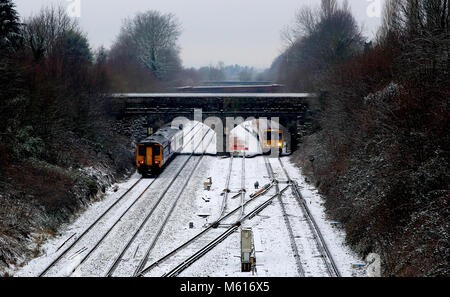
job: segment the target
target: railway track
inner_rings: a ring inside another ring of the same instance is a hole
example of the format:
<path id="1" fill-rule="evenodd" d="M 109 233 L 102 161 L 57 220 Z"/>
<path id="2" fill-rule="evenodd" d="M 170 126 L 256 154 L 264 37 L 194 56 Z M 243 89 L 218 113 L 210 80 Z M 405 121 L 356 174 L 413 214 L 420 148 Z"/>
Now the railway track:
<path id="1" fill-rule="evenodd" d="M 236 213 L 241 209 L 240 205 L 233 210 L 216 221 L 208 226 L 207 228 L 172 251 L 153 263 L 149 266 L 142 270 L 139 276 L 142 276 L 150 271 L 157 266 L 161 264 L 174 255 L 191 244 L 211 230 L 219 227 L 219 225 Z M 252 201 L 250 201 L 250 200 L 246 202 L 244 206 Z M 266 192 L 259 194 L 261 195 L 265 193 Z M 257 199 L 257 196 L 253 197 Z"/>
<path id="2" fill-rule="evenodd" d="M 282 208 L 284 218 L 290 235 L 291 245 L 295 255 L 297 267 L 299 271 L 299 275 L 304 276 L 305 272 L 301 263 L 300 255 L 295 240 L 292 227 L 284 204 L 282 200 L 282 195 L 290 188 L 297 201 L 304 211 L 309 226 L 314 235 L 314 240 L 320 253 L 328 272 L 329 276 L 336 277 L 341 276 L 337 267 L 323 237 L 300 192 L 297 185 L 290 177 L 283 164 L 281 159 L 278 159 L 285 175 L 287 179 L 287 186 L 282 189 L 279 186 L 279 181 L 275 178 L 275 174 L 269 160 L 268 159 L 266 164 L 269 175 L 272 179 L 272 187 L 275 187 L 276 194 L 261 204 L 254 208 L 244 216 L 239 215 L 239 219 L 228 225 L 230 225 L 225 231 L 209 239 L 207 244 L 204 245 L 190 256 L 180 261 L 176 262 L 177 265 L 166 272 L 161 276 L 168 277 L 173 277 L 177 276 L 194 263 L 239 229 L 242 223 L 249 219 L 251 219 L 271 204 L 274 199 L 278 199 Z M 160 266 L 166 261 L 182 251 L 212 230 L 212 226 L 206 229 L 194 237 L 143 270 L 139 276 L 143 276 Z M 252 199 L 236 208 L 217 222 L 211 225 L 216 225 L 216 227 L 234 214 L 242 210 L 243 207 L 256 200 Z"/>
<path id="3" fill-rule="evenodd" d="M 241 203 L 234 209 L 211 224 L 207 228 L 190 239 L 172 251 L 156 261 L 141 271 L 137 276 L 144 276 L 150 273 L 155 274 L 159 271 L 164 270 L 163 276 L 173 276 L 177 275 L 203 256 L 233 233 L 245 220 L 252 218 L 270 204 L 276 195 L 261 204 L 257 204 L 258 197 L 265 195 L 272 186 L 270 186 L 263 191 L 259 191 L 258 195 L 253 195 L 251 200 Z M 198 251 L 188 257 L 187 253 L 189 247 L 197 245 Z M 246 215 L 242 215 L 242 208 L 252 210 Z M 229 226 L 225 232 L 221 233 L 220 226 Z M 281 191 L 287 191 L 288 186 Z M 173 263 L 177 266 L 173 269 Z M 206 240 L 207 244 L 203 244 Z"/>
<path id="4" fill-rule="evenodd" d="M 278 181 L 275 177 L 275 175 L 269 159 L 268 157 L 264 157 L 264 160 L 269 176 L 273 181 L 275 185 L 276 192 L 277 198 L 281 206 L 284 221 L 288 231 L 291 247 L 293 251 L 298 273 L 301 277 L 305 277 L 305 272 L 302 264 L 301 263 L 301 258 L 295 239 L 293 230 L 288 218 L 285 206 L 282 199 L 282 195 L 279 189 Z"/>
<path id="5" fill-rule="evenodd" d="M 241 196 L 241 202 L 240 200 L 241 208 L 240 217 L 241 219 L 244 215 L 244 205 L 246 189 L 245 186 L 245 151 L 242 158 L 241 181 L 241 190 L 240 188 Z"/>
<path id="6" fill-rule="evenodd" d="M 131 245 L 135 240 L 157 208 L 162 200 L 166 195 L 175 182 L 180 176 L 180 174 L 195 153 L 195 152 L 203 142 L 207 135 L 211 133 L 209 129 L 204 135 L 200 143 L 195 148 L 190 156 L 185 161 L 159 196 L 155 204 L 145 218 L 141 223 L 138 228 L 117 257 L 112 264 L 105 276 L 108 277 L 113 276 L 113 274 L 116 270 L 121 260 Z M 206 147 L 202 151 L 202 156 L 198 158 L 193 169 L 190 172 L 175 197 L 171 207 L 165 217 L 150 245 L 147 249 L 143 258 L 139 263 L 133 275 L 134 276 L 138 275 L 148 260 L 148 256 L 155 245 L 164 228 L 166 223 L 170 217 L 178 202 L 178 201 L 199 165 L 202 160 L 207 149 L 211 143 L 214 137 L 213 134 L 207 143 Z"/>
<path id="7" fill-rule="evenodd" d="M 39 277 L 42 277 L 59 261 L 82 239 L 91 229 L 99 223 L 99 221 L 105 217 L 107 213 L 109 213 L 119 202 L 123 200 L 123 198 L 143 180 L 143 178 L 140 178 L 129 188 L 110 206 L 91 224 L 71 243 L 68 247 L 64 249 L 62 253 L 57 256 L 57 258 L 52 261 L 39 275 Z M 151 182 L 149 186 L 151 186 Z M 73 236 L 72 234 L 71 239 Z"/>
<path id="8" fill-rule="evenodd" d="M 219 235 L 212 240 L 202 248 L 176 266 L 176 267 L 171 270 L 163 275 L 163 277 L 176 277 L 182 272 L 194 263 L 205 255 L 215 247 L 226 239 L 232 234 L 240 227 L 243 222 L 254 217 L 267 207 L 280 194 L 275 194 L 270 198 L 263 203 L 259 205 L 249 213 L 242 217 L 232 225 L 224 232 Z M 284 193 L 290 186 L 289 185 L 280 191 L 280 193 Z M 241 207 L 241 206 L 235 209 L 238 211 Z"/>
<path id="9" fill-rule="evenodd" d="M 58 250 L 60 250 L 71 238 L 75 237 L 75 240 L 68 246 L 54 259 L 49 263 L 46 267 L 37 277 L 43 277 L 65 257 L 86 235 L 106 217 L 118 204 L 124 200 L 133 189 L 145 179 L 140 178 L 129 188 L 112 204 L 92 223 L 77 237 L 73 235 L 67 240 L 64 243 Z M 120 221 L 123 217 L 128 212 L 153 184 L 156 179 L 153 179 L 138 196 L 121 215 L 118 220 L 114 223 L 90 251 L 82 258 L 80 262 L 71 272 L 73 272 L 81 263 L 85 261 L 94 250 L 98 247 L 101 242 Z M 189 130 L 185 135 L 186 136 L 190 134 L 201 123 L 196 123 L 196 125 Z M 84 248 L 78 251 L 73 255 L 81 255 L 83 250 L 83 252 L 87 250 L 87 247 L 82 247 Z M 186 144 L 186 145 L 192 141 L 197 133 L 197 131 Z"/>
<path id="10" fill-rule="evenodd" d="M 230 182 L 231 174 L 233 166 L 233 161 L 234 157 L 235 156 L 231 155 L 229 164 L 227 176 L 225 185 L 225 189 L 223 191 L 223 198 L 220 212 L 216 221 L 220 219 L 224 214 L 227 206 L 228 196 L 230 192 Z"/>
<path id="11" fill-rule="evenodd" d="M 278 157 L 278 161 L 285 175 L 293 193 L 296 201 L 303 211 L 309 227 L 314 236 L 316 243 L 328 272 L 331 277 L 341 277 L 341 274 L 337 266 L 322 234 L 315 220 L 310 211 L 304 198 L 303 198 L 296 182 L 292 180 L 288 173 L 282 160 Z"/>

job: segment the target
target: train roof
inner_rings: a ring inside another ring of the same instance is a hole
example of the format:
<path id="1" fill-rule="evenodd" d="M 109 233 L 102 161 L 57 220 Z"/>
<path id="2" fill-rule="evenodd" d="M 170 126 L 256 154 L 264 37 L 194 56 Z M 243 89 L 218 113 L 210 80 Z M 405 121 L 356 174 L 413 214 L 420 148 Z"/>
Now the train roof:
<path id="1" fill-rule="evenodd" d="M 167 128 L 159 129 L 157 132 L 141 141 L 140 140 L 140 144 L 152 143 L 156 143 L 161 145 L 172 138 L 175 135 L 180 132 L 181 132 L 181 130 L 176 128 L 166 127 Z"/>

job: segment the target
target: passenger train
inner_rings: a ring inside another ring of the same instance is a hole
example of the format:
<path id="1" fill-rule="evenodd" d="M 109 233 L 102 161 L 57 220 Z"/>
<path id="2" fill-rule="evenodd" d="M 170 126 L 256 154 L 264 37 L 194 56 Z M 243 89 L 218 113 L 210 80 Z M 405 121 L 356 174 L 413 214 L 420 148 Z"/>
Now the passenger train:
<path id="1" fill-rule="evenodd" d="M 262 144 L 263 152 L 270 152 L 271 149 L 278 149 L 281 153 L 283 146 L 283 131 L 278 129 L 265 129 L 267 130 L 263 130 Z"/>
<path id="2" fill-rule="evenodd" d="M 288 155 L 291 153 L 290 142 L 290 138 L 288 133 L 285 129 L 281 128 L 282 129 L 265 129 L 260 131 L 261 146 L 263 154 L 271 154 L 273 150 L 278 151 L 279 155 Z"/>
<path id="3" fill-rule="evenodd" d="M 149 175 L 158 175 L 162 170 L 171 160 L 177 153 L 181 151 L 183 147 L 184 137 L 183 130 L 169 127 L 158 130 L 157 132 L 138 143 L 137 146 L 136 163 L 139 173 L 145 177 Z"/>

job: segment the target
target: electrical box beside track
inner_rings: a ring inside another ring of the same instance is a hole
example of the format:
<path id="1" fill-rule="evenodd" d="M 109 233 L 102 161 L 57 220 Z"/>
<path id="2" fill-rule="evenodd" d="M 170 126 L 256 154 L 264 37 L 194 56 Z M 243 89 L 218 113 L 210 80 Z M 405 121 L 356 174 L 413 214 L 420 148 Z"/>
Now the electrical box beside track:
<path id="1" fill-rule="evenodd" d="M 241 271 L 244 272 L 251 272 L 256 262 L 254 250 L 253 233 L 251 229 L 252 228 L 243 228 L 241 231 Z"/>

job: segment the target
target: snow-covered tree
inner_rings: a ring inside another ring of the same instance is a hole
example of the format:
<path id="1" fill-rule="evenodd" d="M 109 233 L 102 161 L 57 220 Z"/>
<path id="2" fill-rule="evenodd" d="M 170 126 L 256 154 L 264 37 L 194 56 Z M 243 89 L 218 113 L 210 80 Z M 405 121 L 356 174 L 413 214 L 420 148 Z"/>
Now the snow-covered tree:
<path id="1" fill-rule="evenodd" d="M 0 0 L 0 47 L 5 47 L 3 46 L 9 47 L 17 45 L 20 39 L 20 35 L 21 30 L 20 28 L 19 17 L 15 8 L 15 4 L 10 0 Z"/>
<path id="2" fill-rule="evenodd" d="M 31 51 L 35 59 L 38 60 L 45 57 L 55 49 L 55 47 L 60 47 L 60 42 L 64 40 L 68 34 L 76 33 L 74 34 L 83 35 L 76 20 L 71 19 L 67 14 L 65 9 L 61 6 L 57 7 L 50 6 L 42 9 L 37 15 L 25 20 L 24 33 L 24 38 L 25 44 Z"/>

